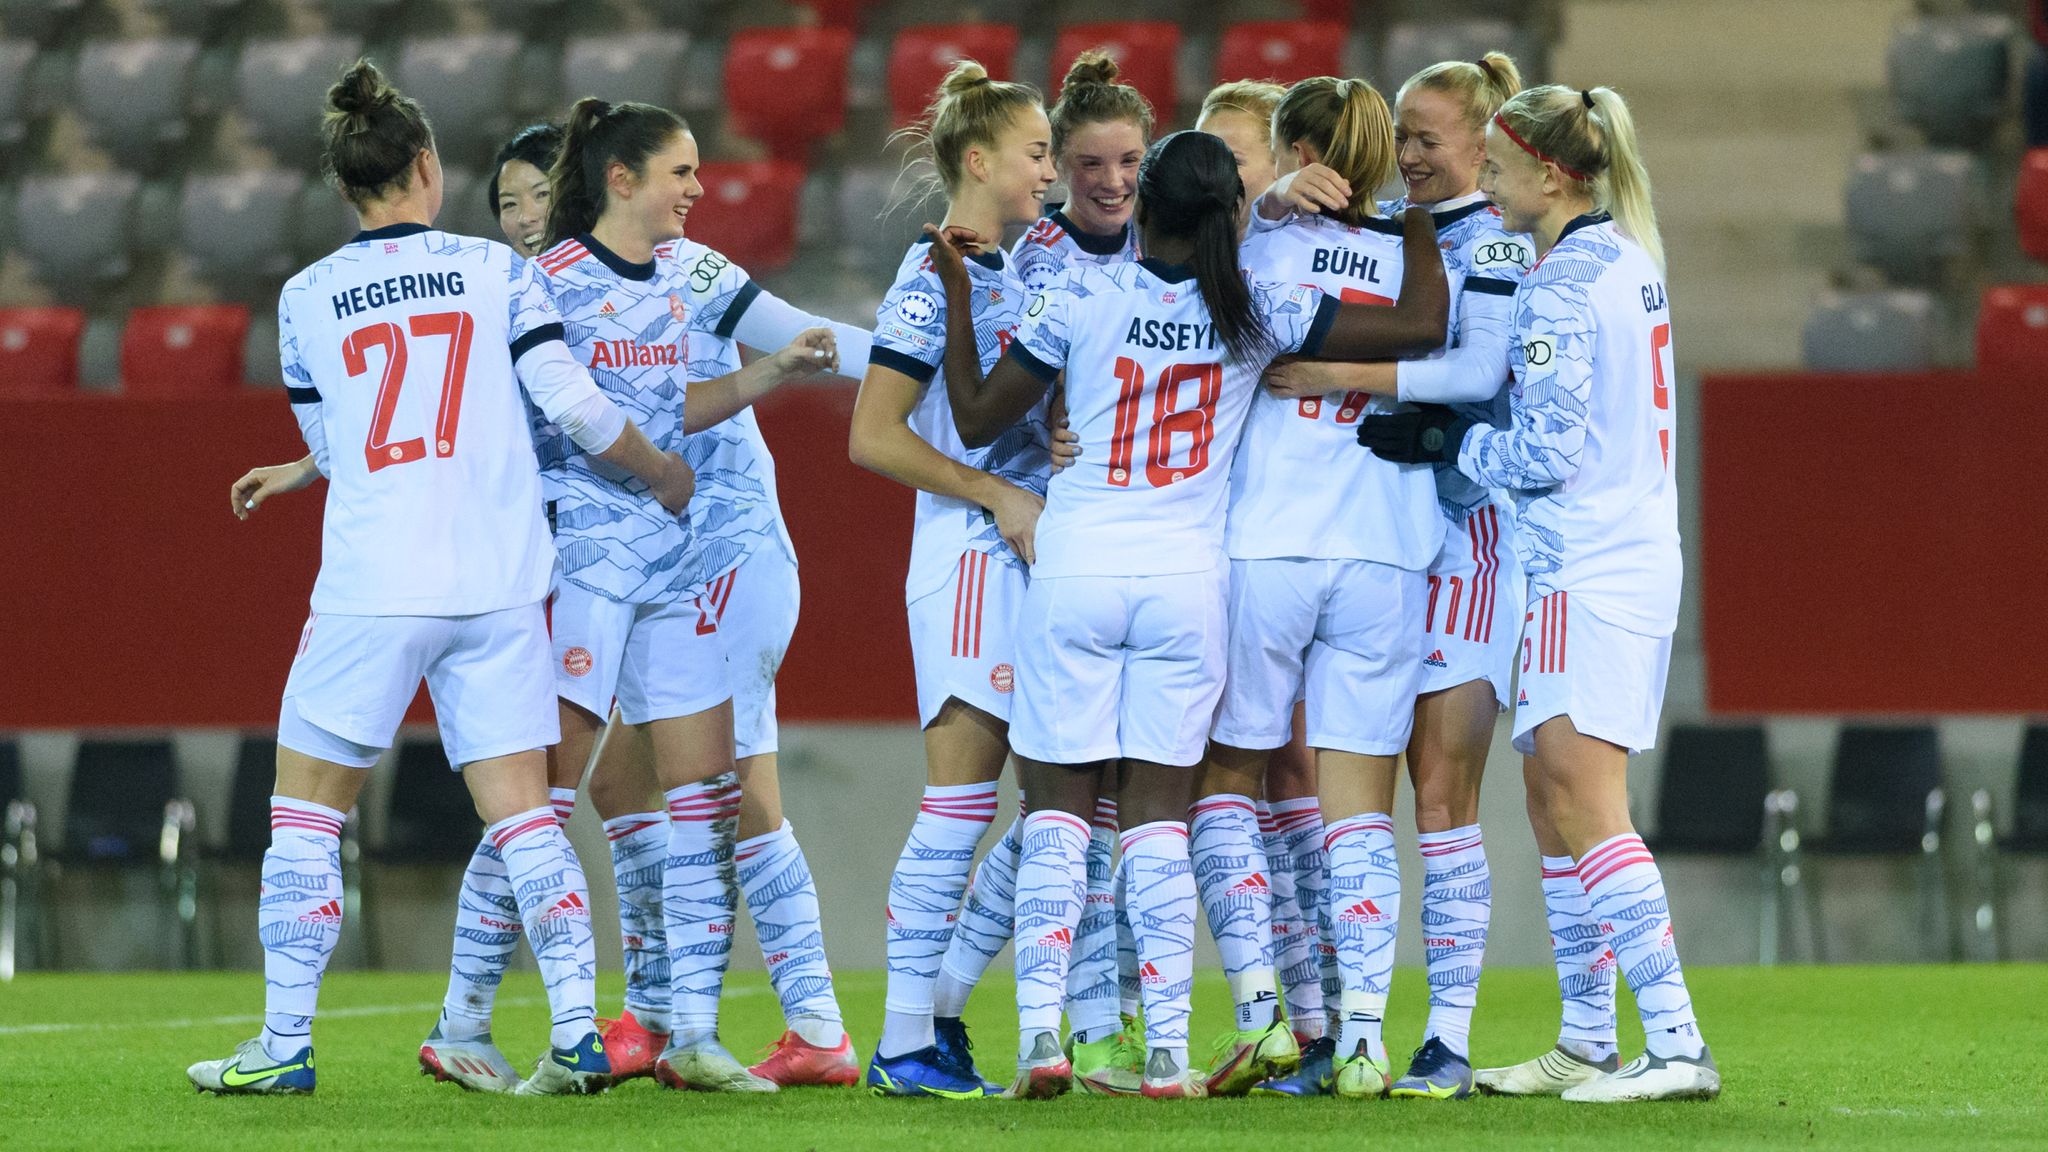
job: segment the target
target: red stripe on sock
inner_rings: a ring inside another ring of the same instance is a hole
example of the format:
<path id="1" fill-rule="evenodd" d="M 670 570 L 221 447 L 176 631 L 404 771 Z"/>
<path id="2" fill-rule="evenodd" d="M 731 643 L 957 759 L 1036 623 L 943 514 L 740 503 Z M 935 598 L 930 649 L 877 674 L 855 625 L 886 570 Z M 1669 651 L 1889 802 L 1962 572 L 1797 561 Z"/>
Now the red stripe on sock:
<path id="1" fill-rule="evenodd" d="M 554 817 L 551 813 L 526 820 L 515 826 L 492 834 L 491 839 L 493 846 L 502 850 L 512 841 L 532 832 L 555 827 Z"/>

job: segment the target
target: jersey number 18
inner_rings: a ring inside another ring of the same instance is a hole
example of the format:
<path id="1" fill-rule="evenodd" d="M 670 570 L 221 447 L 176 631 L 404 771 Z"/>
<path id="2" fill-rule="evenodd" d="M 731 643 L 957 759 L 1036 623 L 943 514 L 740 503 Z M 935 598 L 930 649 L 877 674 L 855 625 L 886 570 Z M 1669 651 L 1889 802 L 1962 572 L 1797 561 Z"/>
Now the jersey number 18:
<path id="1" fill-rule="evenodd" d="M 1160 371 L 1154 387 L 1153 420 L 1149 431 L 1145 478 L 1156 489 L 1188 478 L 1207 468 L 1210 444 L 1214 437 L 1214 417 L 1222 386 L 1221 364 L 1173 364 Z M 1114 369 L 1120 385 L 1109 464 L 1109 484 L 1127 488 L 1131 481 L 1133 444 L 1145 389 L 1145 369 L 1131 357 L 1118 357 Z M 1185 464 L 1174 465 L 1170 459 L 1176 434 L 1190 437 Z M 1178 408 L 1182 384 L 1196 383 L 1195 407 Z"/>

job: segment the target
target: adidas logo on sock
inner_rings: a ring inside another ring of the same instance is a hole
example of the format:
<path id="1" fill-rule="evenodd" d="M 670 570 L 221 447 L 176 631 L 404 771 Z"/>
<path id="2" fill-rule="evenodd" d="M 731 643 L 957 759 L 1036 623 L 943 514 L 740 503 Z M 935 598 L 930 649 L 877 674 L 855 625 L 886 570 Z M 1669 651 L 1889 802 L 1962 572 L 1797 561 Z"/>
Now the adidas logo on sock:
<path id="1" fill-rule="evenodd" d="M 1062 927 L 1050 933 L 1041 936 L 1037 942 L 1039 947 L 1051 947 L 1063 950 L 1070 950 L 1072 941 L 1072 933 L 1070 929 Z"/>
<path id="2" fill-rule="evenodd" d="M 1270 886 L 1263 874 L 1255 872 L 1228 890 L 1227 896 L 1257 895 L 1264 896 L 1270 895 Z"/>
<path id="3" fill-rule="evenodd" d="M 586 905 L 576 893 L 571 892 L 559 900 L 540 917 L 540 921 L 544 923 L 560 918 L 577 916 L 588 917 L 589 913 Z"/>
<path id="4" fill-rule="evenodd" d="M 1441 649 L 1436 649 L 1423 661 L 1426 666 L 1437 668 L 1447 668 L 1447 662 Z"/>
<path id="5" fill-rule="evenodd" d="M 1152 962 L 1144 962 L 1139 970 L 1140 983 L 1149 985 L 1156 984 L 1163 984 L 1165 979 Z"/>
<path id="6" fill-rule="evenodd" d="M 1372 900 L 1366 898 L 1341 911 L 1337 916 L 1340 921 L 1349 923 L 1372 924 L 1384 923 L 1390 919 Z"/>
<path id="7" fill-rule="evenodd" d="M 319 908 L 298 917 L 299 922 L 334 924 L 339 924 L 342 919 L 342 910 L 339 900 L 330 900 Z"/>

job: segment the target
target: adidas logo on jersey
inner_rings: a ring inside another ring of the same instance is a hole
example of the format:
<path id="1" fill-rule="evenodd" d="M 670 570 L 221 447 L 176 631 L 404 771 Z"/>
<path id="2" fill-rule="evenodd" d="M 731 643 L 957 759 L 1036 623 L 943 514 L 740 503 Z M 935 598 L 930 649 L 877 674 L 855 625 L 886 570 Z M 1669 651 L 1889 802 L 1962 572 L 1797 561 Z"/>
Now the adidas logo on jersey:
<path id="1" fill-rule="evenodd" d="M 342 919 L 342 910 L 339 900 L 330 900 L 315 910 L 298 916 L 299 922 L 330 924 L 339 924 Z"/>
<path id="2" fill-rule="evenodd" d="M 650 366 L 674 366 L 683 362 L 683 347 L 680 343 L 672 344 L 649 345 L 623 340 L 594 342 L 588 367 L 624 368 Z"/>
<path id="3" fill-rule="evenodd" d="M 1232 886 L 1227 892 L 1226 896 L 1270 895 L 1270 886 L 1263 874 L 1255 872 L 1244 880 Z"/>
<path id="4" fill-rule="evenodd" d="M 1440 648 L 1433 651 L 1424 660 L 1424 665 L 1435 668 L 1447 668 L 1447 662 Z"/>
<path id="5" fill-rule="evenodd" d="M 1070 929 L 1063 927 L 1040 937 L 1036 944 L 1041 947 L 1050 947 L 1062 950 L 1071 949 L 1072 933 Z"/>
<path id="6" fill-rule="evenodd" d="M 617 311 L 611 301 L 607 300 L 602 303 L 597 315 L 605 317 L 615 316 Z"/>
<path id="7" fill-rule="evenodd" d="M 1364 924 L 1376 924 L 1388 922 L 1391 918 L 1386 914 L 1370 899 L 1362 900 L 1343 910 L 1337 915 L 1340 922 Z"/>

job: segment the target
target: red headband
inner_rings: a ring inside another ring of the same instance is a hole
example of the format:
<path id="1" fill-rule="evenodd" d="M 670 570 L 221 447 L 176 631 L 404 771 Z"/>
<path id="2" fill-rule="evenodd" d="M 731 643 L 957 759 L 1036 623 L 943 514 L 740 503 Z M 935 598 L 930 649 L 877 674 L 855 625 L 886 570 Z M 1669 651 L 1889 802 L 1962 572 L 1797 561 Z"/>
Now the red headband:
<path id="1" fill-rule="evenodd" d="M 1590 181 L 1591 177 L 1553 157 L 1544 154 L 1529 143 L 1512 128 L 1500 113 L 1493 116 L 1493 123 L 1509 138 L 1531 156 L 1542 162 L 1554 164 L 1565 175 L 1582 182 Z"/>

